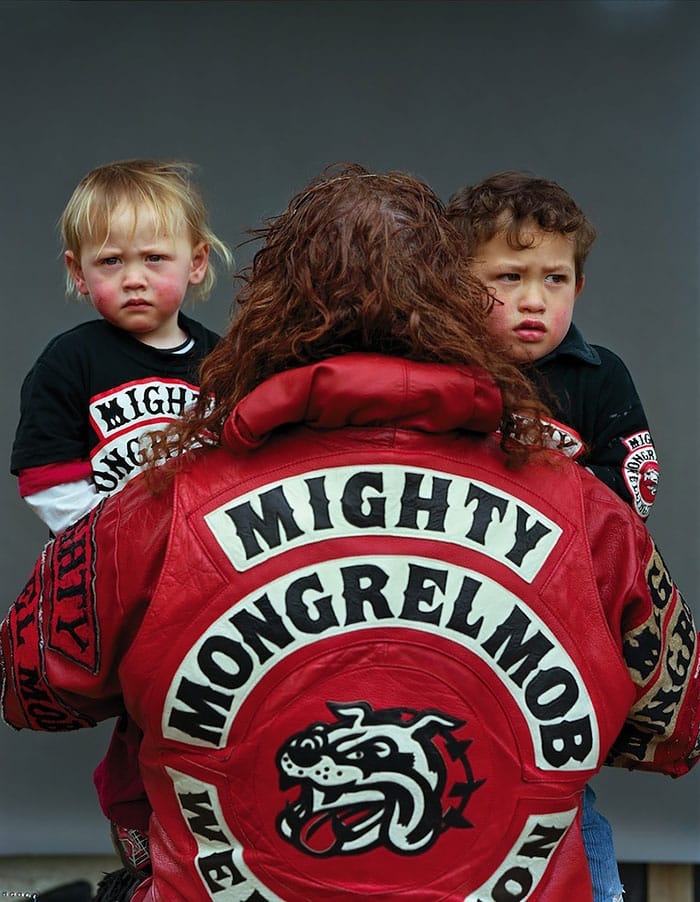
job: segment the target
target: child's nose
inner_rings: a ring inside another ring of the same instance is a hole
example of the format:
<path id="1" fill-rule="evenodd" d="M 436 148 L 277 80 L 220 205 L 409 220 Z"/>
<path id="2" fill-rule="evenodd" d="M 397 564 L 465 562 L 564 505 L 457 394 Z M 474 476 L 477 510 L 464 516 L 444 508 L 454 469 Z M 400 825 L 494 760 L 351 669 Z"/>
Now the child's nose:
<path id="1" fill-rule="evenodd" d="M 139 263 L 131 263 L 124 266 L 122 276 L 123 284 L 125 288 L 130 288 L 143 286 L 145 283 L 145 274 L 144 267 Z"/>
<path id="2" fill-rule="evenodd" d="M 519 301 L 519 309 L 524 311 L 533 312 L 542 312 L 545 308 L 544 292 L 541 286 L 534 284 L 530 284 L 524 283 L 522 289 Z"/>

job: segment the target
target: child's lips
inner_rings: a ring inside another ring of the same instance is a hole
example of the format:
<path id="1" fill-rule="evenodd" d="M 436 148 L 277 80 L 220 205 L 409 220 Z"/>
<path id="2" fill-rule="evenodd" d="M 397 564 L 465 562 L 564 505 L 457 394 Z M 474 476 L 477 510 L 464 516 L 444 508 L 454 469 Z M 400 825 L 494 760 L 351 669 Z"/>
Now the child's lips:
<path id="1" fill-rule="evenodd" d="M 514 328 L 515 333 L 521 341 L 528 342 L 533 342 L 540 341 L 546 332 L 546 328 L 541 321 L 532 320 L 528 320 L 522 322 Z"/>
<path id="2" fill-rule="evenodd" d="M 124 307 L 131 309 L 144 309 L 150 307 L 150 303 L 143 299 L 131 299 L 125 303 Z"/>

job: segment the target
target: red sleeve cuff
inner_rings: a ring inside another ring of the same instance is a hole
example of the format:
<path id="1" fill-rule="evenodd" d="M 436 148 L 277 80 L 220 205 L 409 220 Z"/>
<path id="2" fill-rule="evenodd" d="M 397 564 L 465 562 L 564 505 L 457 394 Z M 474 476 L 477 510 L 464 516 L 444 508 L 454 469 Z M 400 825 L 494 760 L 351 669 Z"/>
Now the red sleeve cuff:
<path id="1" fill-rule="evenodd" d="M 23 498 L 58 485 L 74 482 L 92 477 L 92 471 L 90 461 L 86 460 L 75 460 L 34 467 L 20 470 L 18 476 L 19 495 Z"/>

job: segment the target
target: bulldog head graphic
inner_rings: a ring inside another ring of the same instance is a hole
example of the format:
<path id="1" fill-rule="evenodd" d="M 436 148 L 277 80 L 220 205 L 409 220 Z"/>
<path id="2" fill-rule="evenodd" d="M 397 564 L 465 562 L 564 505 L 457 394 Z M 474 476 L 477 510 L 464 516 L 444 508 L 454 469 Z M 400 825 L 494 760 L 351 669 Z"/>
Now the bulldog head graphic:
<path id="1" fill-rule="evenodd" d="M 277 820 L 277 828 L 284 838 L 309 855 L 324 856 L 355 853 L 382 846 L 401 854 L 414 854 L 429 848 L 446 828 L 472 826 L 462 815 L 470 795 L 484 781 L 474 781 L 465 754 L 469 741 L 458 741 L 452 733 L 465 722 L 438 711 L 373 710 L 367 702 L 328 703 L 328 707 L 337 719 L 335 723 L 314 723 L 287 740 L 276 755 L 283 790 L 299 784 L 300 793 L 295 802 L 288 804 Z M 457 762 L 459 779 L 446 788 L 447 772 Z"/>

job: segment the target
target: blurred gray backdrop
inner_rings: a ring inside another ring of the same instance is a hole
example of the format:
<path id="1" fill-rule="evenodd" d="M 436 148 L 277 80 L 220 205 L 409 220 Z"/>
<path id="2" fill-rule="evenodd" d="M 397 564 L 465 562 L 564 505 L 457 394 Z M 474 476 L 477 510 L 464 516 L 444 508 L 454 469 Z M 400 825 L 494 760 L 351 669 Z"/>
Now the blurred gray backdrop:
<path id="1" fill-rule="evenodd" d="M 46 2 L 0 2 L 0 225 L 5 325 L 2 341 L 3 458 L 8 462 L 22 378 L 50 337 L 91 316 L 90 308 L 65 298 L 56 222 L 75 184 L 90 168 L 113 159 L 150 156 L 187 158 L 197 163 L 216 232 L 235 247 L 238 265 L 250 259 L 245 230 L 281 210 L 292 194 L 329 162 L 356 161 L 376 170 L 401 169 L 422 177 L 445 199 L 458 187 L 505 168 L 523 168 L 563 183 L 599 229 L 575 319 L 590 340 L 610 346 L 627 361 L 646 407 L 662 464 L 662 483 L 649 524 L 677 581 L 700 619 L 698 517 L 699 373 L 699 271 L 700 5 L 692 0 L 492 0 L 279 0 L 275 2 Z M 43 735 L 0 728 L 0 854 L 111 852 L 107 827 L 95 800 L 91 776 L 113 730 L 110 723 L 80 734 Z M 605 770 L 595 781 L 601 809 L 611 818 L 621 861 L 700 862 L 700 768 L 683 780 Z M 47 532 L 20 499 L 7 466 L 2 491 L 2 584 L 7 606 L 20 592 Z M 224 329 L 233 293 L 232 278 L 221 278 L 213 296 L 193 314 L 215 330 Z"/>

